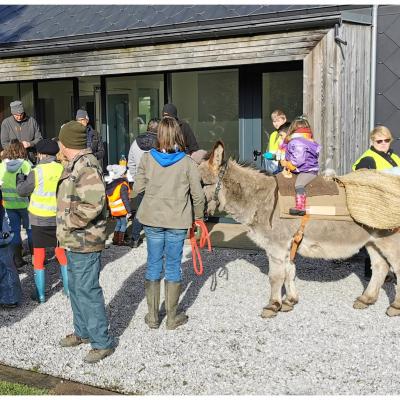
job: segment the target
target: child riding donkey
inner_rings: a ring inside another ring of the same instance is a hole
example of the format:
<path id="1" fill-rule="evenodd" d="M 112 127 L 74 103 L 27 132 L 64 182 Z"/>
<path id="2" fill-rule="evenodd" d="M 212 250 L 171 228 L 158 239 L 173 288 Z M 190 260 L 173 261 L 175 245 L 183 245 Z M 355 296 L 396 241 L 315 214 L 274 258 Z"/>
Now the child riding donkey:
<path id="1" fill-rule="evenodd" d="M 284 168 L 283 174 L 287 177 L 291 177 L 292 173 L 297 175 L 295 186 L 296 198 L 295 207 L 290 209 L 289 213 L 292 215 L 305 215 L 306 211 L 306 198 L 305 187 L 315 178 L 318 173 L 319 167 L 318 159 L 321 147 L 319 144 L 314 141 L 310 125 L 306 118 L 302 116 L 295 119 L 292 123 L 288 131 L 288 135 L 285 139 L 284 143 L 286 143 L 285 158 L 281 163 Z"/>

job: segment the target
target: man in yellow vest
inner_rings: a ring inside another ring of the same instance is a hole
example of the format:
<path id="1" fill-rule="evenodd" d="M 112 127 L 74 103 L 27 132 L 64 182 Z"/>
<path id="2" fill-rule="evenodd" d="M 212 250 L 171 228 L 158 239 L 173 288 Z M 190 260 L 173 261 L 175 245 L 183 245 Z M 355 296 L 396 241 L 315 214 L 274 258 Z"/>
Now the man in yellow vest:
<path id="1" fill-rule="evenodd" d="M 36 144 L 38 155 L 38 163 L 34 169 L 26 176 L 20 173 L 17 177 L 17 192 L 21 195 L 26 196 L 30 196 L 30 201 L 28 209 L 32 230 L 33 254 L 34 277 L 36 289 L 35 299 L 40 303 L 45 303 L 45 270 L 44 265 L 46 252 L 46 248 L 51 248 L 55 247 L 55 254 L 60 266 L 65 295 L 69 297 L 67 267 L 67 261 L 64 248 L 58 247 L 56 236 L 56 218 L 57 202 L 56 193 L 59 180 L 63 171 L 63 167 L 60 163 L 56 161 L 56 155 L 59 151 L 59 147 L 56 141 L 49 139 L 43 139 Z"/>

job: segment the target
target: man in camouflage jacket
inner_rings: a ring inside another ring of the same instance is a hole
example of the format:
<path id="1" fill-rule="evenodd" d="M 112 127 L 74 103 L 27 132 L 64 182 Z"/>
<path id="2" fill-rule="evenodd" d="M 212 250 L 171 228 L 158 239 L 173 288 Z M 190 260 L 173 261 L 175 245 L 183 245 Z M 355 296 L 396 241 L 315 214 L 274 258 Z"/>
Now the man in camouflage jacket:
<path id="1" fill-rule="evenodd" d="M 85 362 L 94 363 L 111 354 L 114 350 L 114 342 L 109 333 L 103 293 L 99 283 L 101 249 L 104 249 L 106 234 L 106 203 L 105 186 L 100 165 L 90 149 L 86 148 L 86 128 L 76 121 L 70 121 L 61 128 L 59 138 L 61 151 L 69 161 L 60 180 L 57 195 L 57 237 L 60 246 L 67 250 L 69 288 L 74 325 L 74 333 L 67 336 L 60 341 L 60 345 L 64 347 L 76 346 L 82 343 L 91 343 L 93 349 L 84 357 Z"/>

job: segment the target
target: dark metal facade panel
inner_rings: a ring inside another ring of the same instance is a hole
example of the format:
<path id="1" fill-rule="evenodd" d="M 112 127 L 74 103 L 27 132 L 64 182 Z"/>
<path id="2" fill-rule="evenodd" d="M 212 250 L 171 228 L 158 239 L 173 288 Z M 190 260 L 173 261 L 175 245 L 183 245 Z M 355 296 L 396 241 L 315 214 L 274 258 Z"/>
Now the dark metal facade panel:
<path id="1" fill-rule="evenodd" d="M 378 6 L 377 41 L 377 59 L 376 82 L 376 96 L 375 119 L 375 124 L 386 125 L 396 137 L 400 137 L 400 39 L 400 6 L 393 5 L 387 6 Z"/>
<path id="2" fill-rule="evenodd" d="M 116 32 L 140 28 L 150 30 L 155 27 L 166 26 L 173 26 L 190 23 L 200 26 L 217 20 L 222 26 L 229 21 L 257 18 L 271 18 L 288 17 L 292 18 L 302 15 L 311 15 L 315 13 L 340 13 L 340 10 L 358 6 L 310 5 L 125 5 L 121 4 L 113 5 L 0 5 L 0 43 L 5 43 L 51 39 L 86 34 L 95 34 Z"/>

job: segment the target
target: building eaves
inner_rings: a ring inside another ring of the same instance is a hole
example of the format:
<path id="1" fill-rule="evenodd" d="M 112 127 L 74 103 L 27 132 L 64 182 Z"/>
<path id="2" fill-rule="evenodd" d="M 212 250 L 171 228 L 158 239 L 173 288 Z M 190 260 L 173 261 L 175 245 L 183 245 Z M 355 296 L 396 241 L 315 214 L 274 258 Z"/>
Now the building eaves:
<path id="1" fill-rule="evenodd" d="M 115 22 L 111 22 L 107 31 L 85 33 L 69 35 L 62 35 L 64 31 L 60 25 L 60 34 L 57 34 L 57 25 L 51 27 L 53 36 L 45 39 L 16 41 L 0 43 L 0 58 L 71 52 L 144 45 L 151 45 L 160 43 L 177 42 L 258 34 L 272 32 L 279 32 L 300 29 L 325 28 L 340 24 L 346 19 L 345 15 L 358 16 L 357 9 L 362 6 L 296 6 L 269 6 L 269 13 L 261 12 L 262 8 L 258 7 L 247 13 L 237 9 L 230 17 L 223 17 L 224 13 L 215 14 L 209 13 L 201 18 L 197 16 L 193 18 L 190 14 L 190 9 L 183 10 L 180 14 L 176 14 L 157 23 L 139 24 L 145 16 L 145 9 L 139 17 L 135 28 L 113 30 L 112 27 Z M 368 18 L 363 19 L 355 23 L 367 23 Z M 153 12 L 156 6 L 150 6 Z"/>

